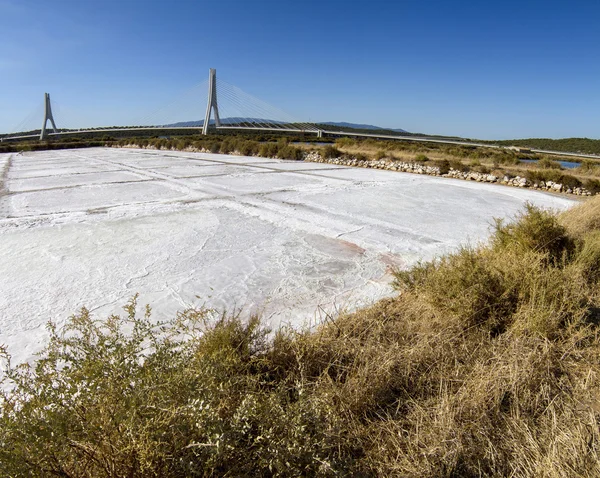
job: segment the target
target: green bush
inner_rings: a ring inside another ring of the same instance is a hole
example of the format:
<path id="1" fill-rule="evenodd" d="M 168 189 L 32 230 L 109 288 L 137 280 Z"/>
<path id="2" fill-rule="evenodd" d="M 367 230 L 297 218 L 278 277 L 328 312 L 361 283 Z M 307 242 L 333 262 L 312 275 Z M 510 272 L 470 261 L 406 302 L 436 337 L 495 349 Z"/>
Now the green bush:
<path id="1" fill-rule="evenodd" d="M 421 153 L 422 154 L 417 154 L 415 157 L 415 161 L 418 162 L 424 162 L 422 163 L 429 161 L 429 159 L 426 155 Z"/>
<path id="2" fill-rule="evenodd" d="M 277 157 L 281 159 L 296 160 L 302 160 L 304 156 L 303 150 L 299 148 L 290 145 L 287 146 L 279 147 L 277 154 Z"/>
<path id="3" fill-rule="evenodd" d="M 568 236 L 566 228 L 559 223 L 557 217 L 549 212 L 537 208 L 530 204 L 526 204 L 526 212 L 518 217 L 518 220 L 507 224 L 501 220 L 497 220 L 495 226 L 495 233 L 491 244 L 498 250 L 503 250 L 509 248 L 517 248 L 521 251 L 540 253 L 546 255 L 552 264 L 557 264 L 569 257 L 574 250 L 574 243 Z"/>
<path id="4" fill-rule="evenodd" d="M 357 141 L 356 139 L 345 137 L 341 137 L 343 138 L 338 138 L 335 142 L 336 146 L 341 147 L 351 147 L 356 145 Z"/>
<path id="5" fill-rule="evenodd" d="M 437 161 L 434 161 L 434 166 L 438 167 L 440 171 L 440 174 L 448 174 L 450 170 L 450 162 L 447 160 L 441 160 Z"/>
<path id="6" fill-rule="evenodd" d="M 332 159 L 339 158 L 343 156 L 343 153 L 339 150 L 333 146 L 328 145 L 324 147 L 323 147 L 320 152 L 321 156 L 325 159 Z"/>
<path id="7" fill-rule="evenodd" d="M 600 193 L 600 181 L 595 179 L 588 179 L 583 182 L 583 187 L 593 194 L 597 194 Z"/>
<path id="8" fill-rule="evenodd" d="M 220 153 L 224 154 L 228 154 L 233 152 L 236 148 L 235 140 L 232 138 L 226 138 L 221 142 L 220 147 Z"/>
<path id="9" fill-rule="evenodd" d="M 273 158 L 277 156 L 278 152 L 278 145 L 275 143 L 264 143 L 260 145 L 258 155 L 262 157 L 269 158 Z"/>
<path id="10" fill-rule="evenodd" d="M 216 154 L 220 152 L 221 150 L 221 142 L 217 141 L 213 141 L 208 144 L 208 148 L 207 148 L 211 153 Z"/>
<path id="11" fill-rule="evenodd" d="M 259 151 L 259 143 L 254 141 L 244 141 L 238 146 L 238 150 L 242 155 L 247 156 L 251 156 L 256 155 Z"/>
<path id="12" fill-rule="evenodd" d="M 469 172 L 471 168 L 467 165 L 461 162 L 456 160 L 453 160 L 449 162 L 450 169 L 451 168 L 458 171 L 465 172 Z"/>

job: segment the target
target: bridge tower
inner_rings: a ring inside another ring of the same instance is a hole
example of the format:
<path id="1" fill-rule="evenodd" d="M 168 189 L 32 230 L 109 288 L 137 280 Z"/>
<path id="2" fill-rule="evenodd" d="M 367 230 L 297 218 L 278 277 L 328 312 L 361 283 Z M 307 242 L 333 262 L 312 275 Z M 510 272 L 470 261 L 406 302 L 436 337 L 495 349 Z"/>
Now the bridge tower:
<path id="1" fill-rule="evenodd" d="M 211 110 L 214 110 L 215 125 L 218 127 L 221 125 L 220 120 L 218 108 L 217 97 L 216 69 L 211 68 L 209 73 L 208 96 L 208 101 L 205 119 L 202 130 L 202 134 L 207 135 L 211 114 Z"/>
<path id="2" fill-rule="evenodd" d="M 45 106 L 44 119 L 42 128 L 40 136 L 40 140 L 46 139 L 47 135 L 46 131 L 46 127 L 48 120 L 50 120 L 53 128 L 54 133 L 57 133 L 57 128 L 53 116 L 51 107 L 50 96 L 48 93 L 45 93 Z"/>

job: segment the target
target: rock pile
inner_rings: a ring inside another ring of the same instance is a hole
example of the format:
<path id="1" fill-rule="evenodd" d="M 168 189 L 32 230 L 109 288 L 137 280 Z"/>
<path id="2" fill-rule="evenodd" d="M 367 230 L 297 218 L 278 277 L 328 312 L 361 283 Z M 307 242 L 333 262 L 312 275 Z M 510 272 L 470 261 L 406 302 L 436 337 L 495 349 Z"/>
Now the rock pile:
<path id="1" fill-rule="evenodd" d="M 388 170 L 447 177 L 480 182 L 497 183 L 515 187 L 530 188 L 577 195 L 582 196 L 590 196 L 593 194 L 582 187 L 569 188 L 558 183 L 551 181 L 543 181 L 533 182 L 523 177 L 518 176 L 514 177 L 505 176 L 501 178 L 495 175 L 470 171 L 462 171 L 450 168 L 447 173 L 442 174 L 440 168 L 436 166 L 430 166 L 416 162 L 412 163 L 386 159 L 376 160 L 367 160 L 350 157 L 331 158 L 327 159 L 323 158 L 318 152 L 313 151 L 305 154 L 304 161 L 324 163 L 347 166 L 368 168 Z"/>

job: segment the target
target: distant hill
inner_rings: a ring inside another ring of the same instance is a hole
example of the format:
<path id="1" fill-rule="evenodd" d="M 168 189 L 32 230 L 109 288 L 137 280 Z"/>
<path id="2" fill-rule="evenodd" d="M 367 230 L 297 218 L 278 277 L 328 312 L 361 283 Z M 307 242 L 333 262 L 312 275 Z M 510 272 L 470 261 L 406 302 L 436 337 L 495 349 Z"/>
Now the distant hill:
<path id="1" fill-rule="evenodd" d="M 336 126 L 344 128 L 348 128 L 366 130 L 383 130 L 396 132 L 403 133 L 407 133 L 407 131 L 402 129 L 395 129 L 385 128 L 377 126 L 366 124 L 359 124 L 344 122 L 322 122 L 318 124 L 325 125 Z"/>
<path id="2" fill-rule="evenodd" d="M 226 118 L 221 118 L 221 123 L 225 125 L 229 124 L 250 123 L 277 124 L 282 124 L 283 122 L 258 118 L 242 117 L 228 117 Z M 204 120 L 194 120 L 162 125 L 160 126 L 167 127 L 202 127 L 204 123 Z M 214 125 L 215 121 L 211 119 L 209 124 Z"/>

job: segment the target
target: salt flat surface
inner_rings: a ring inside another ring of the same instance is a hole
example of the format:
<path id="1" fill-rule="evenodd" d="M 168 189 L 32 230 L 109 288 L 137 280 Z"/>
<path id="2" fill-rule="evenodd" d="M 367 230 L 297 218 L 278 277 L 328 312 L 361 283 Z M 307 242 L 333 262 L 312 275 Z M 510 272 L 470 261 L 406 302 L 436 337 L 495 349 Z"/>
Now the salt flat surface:
<path id="1" fill-rule="evenodd" d="M 357 169 L 320 164 L 199 153 L 99 148 L 0 155 L 0 342 L 9 346 L 16 362 L 30 359 L 43 345 L 46 338 L 45 323 L 51 319 L 60 325 L 83 305 L 99 316 L 122 312 L 121 308 L 134 293 L 140 292 L 140 304 L 150 303 L 157 319 L 165 319 L 187 307 L 205 306 L 228 310 L 241 309 L 243 314 L 258 312 L 275 326 L 282 322 L 297 324 L 315 323 L 325 313 L 369 303 L 391 293 L 391 270 L 450 251 L 462 243 L 478 243 L 488 237 L 494 217 L 512 217 L 527 201 L 547 208 L 564 209 L 575 203 L 570 199 L 522 189 L 386 171 Z"/>

